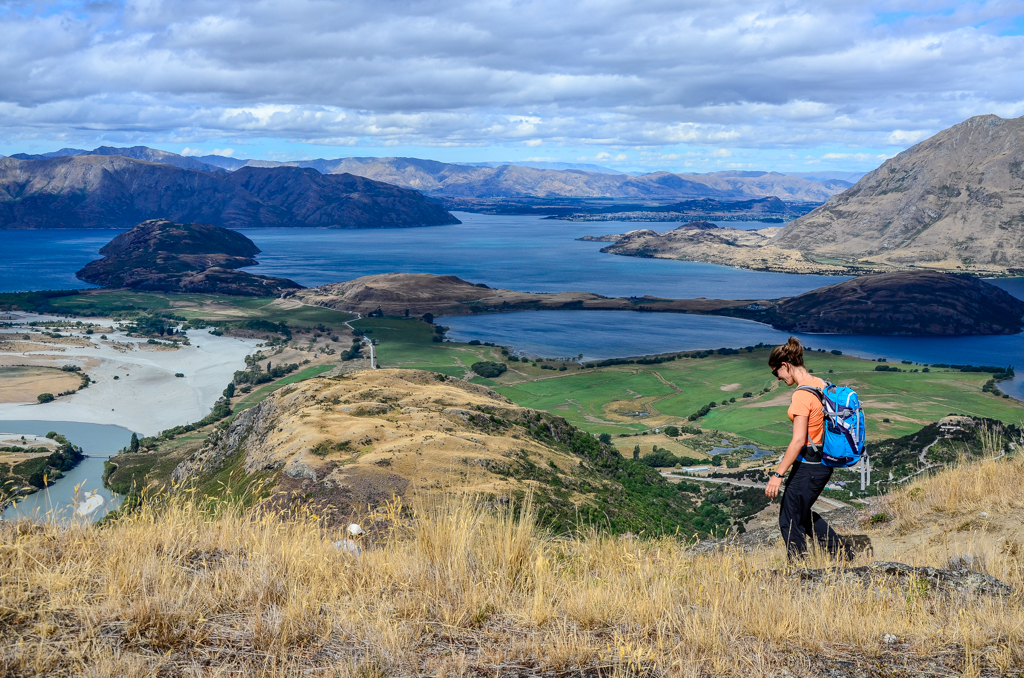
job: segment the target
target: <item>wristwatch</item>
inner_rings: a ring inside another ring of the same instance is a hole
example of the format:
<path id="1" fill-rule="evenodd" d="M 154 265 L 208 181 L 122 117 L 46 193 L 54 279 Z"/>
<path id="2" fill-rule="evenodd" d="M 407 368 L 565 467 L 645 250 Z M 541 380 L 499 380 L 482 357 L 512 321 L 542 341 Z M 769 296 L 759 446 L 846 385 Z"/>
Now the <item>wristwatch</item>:
<path id="1" fill-rule="evenodd" d="M 776 477 L 782 479 L 784 476 L 780 474 L 777 472 L 773 472 L 772 475 L 772 477 Z"/>

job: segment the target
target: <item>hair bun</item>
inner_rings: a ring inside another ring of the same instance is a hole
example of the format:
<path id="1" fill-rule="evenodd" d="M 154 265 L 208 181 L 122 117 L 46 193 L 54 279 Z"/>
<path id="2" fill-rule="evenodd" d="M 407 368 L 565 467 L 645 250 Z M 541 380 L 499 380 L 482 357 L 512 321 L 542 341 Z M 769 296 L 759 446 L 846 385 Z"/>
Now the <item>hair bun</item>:
<path id="1" fill-rule="evenodd" d="M 804 362 L 804 348 L 800 340 L 794 336 L 790 336 L 786 344 L 777 347 L 771 352 L 768 362 L 770 367 L 774 369 L 778 368 L 783 363 L 788 363 L 794 366 L 803 366 Z"/>

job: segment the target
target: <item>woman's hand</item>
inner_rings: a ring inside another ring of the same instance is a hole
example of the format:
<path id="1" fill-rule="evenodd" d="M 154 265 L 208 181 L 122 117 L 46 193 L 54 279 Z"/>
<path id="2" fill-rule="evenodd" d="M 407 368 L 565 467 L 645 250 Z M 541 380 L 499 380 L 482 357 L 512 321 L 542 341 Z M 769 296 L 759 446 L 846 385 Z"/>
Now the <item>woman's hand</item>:
<path id="1" fill-rule="evenodd" d="M 773 499 L 777 497 L 782 483 L 782 478 L 773 476 L 769 481 L 765 491 L 766 496 Z"/>

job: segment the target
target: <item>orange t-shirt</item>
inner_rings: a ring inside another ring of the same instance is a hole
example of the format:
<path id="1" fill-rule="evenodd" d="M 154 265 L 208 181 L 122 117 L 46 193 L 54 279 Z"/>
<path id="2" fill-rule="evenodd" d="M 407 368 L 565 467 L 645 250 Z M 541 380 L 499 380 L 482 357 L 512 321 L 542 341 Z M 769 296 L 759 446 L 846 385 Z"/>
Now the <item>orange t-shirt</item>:
<path id="1" fill-rule="evenodd" d="M 821 402 L 815 394 L 802 390 L 798 390 L 793 393 L 792 401 L 787 413 L 792 422 L 797 415 L 808 416 L 808 436 L 810 440 L 819 445 L 823 443 L 824 423 L 824 415 Z M 818 383 L 813 385 L 823 389 L 827 384 L 819 378 L 815 378 Z"/>

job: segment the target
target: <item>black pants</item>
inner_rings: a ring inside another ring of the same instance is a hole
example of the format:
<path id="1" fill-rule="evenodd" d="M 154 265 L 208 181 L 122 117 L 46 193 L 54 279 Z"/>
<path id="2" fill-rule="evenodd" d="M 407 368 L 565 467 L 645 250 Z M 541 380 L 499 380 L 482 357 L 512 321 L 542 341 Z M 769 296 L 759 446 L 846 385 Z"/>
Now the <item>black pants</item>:
<path id="1" fill-rule="evenodd" d="M 808 550 L 807 536 L 813 534 L 822 548 L 826 549 L 834 557 L 842 550 L 844 556 L 849 557 L 845 545 L 839 536 L 818 513 L 812 511 L 812 507 L 831 477 L 833 469 L 820 464 L 804 463 L 797 461 L 793 466 L 786 483 L 780 511 L 779 522 L 790 560 L 802 558 Z"/>

